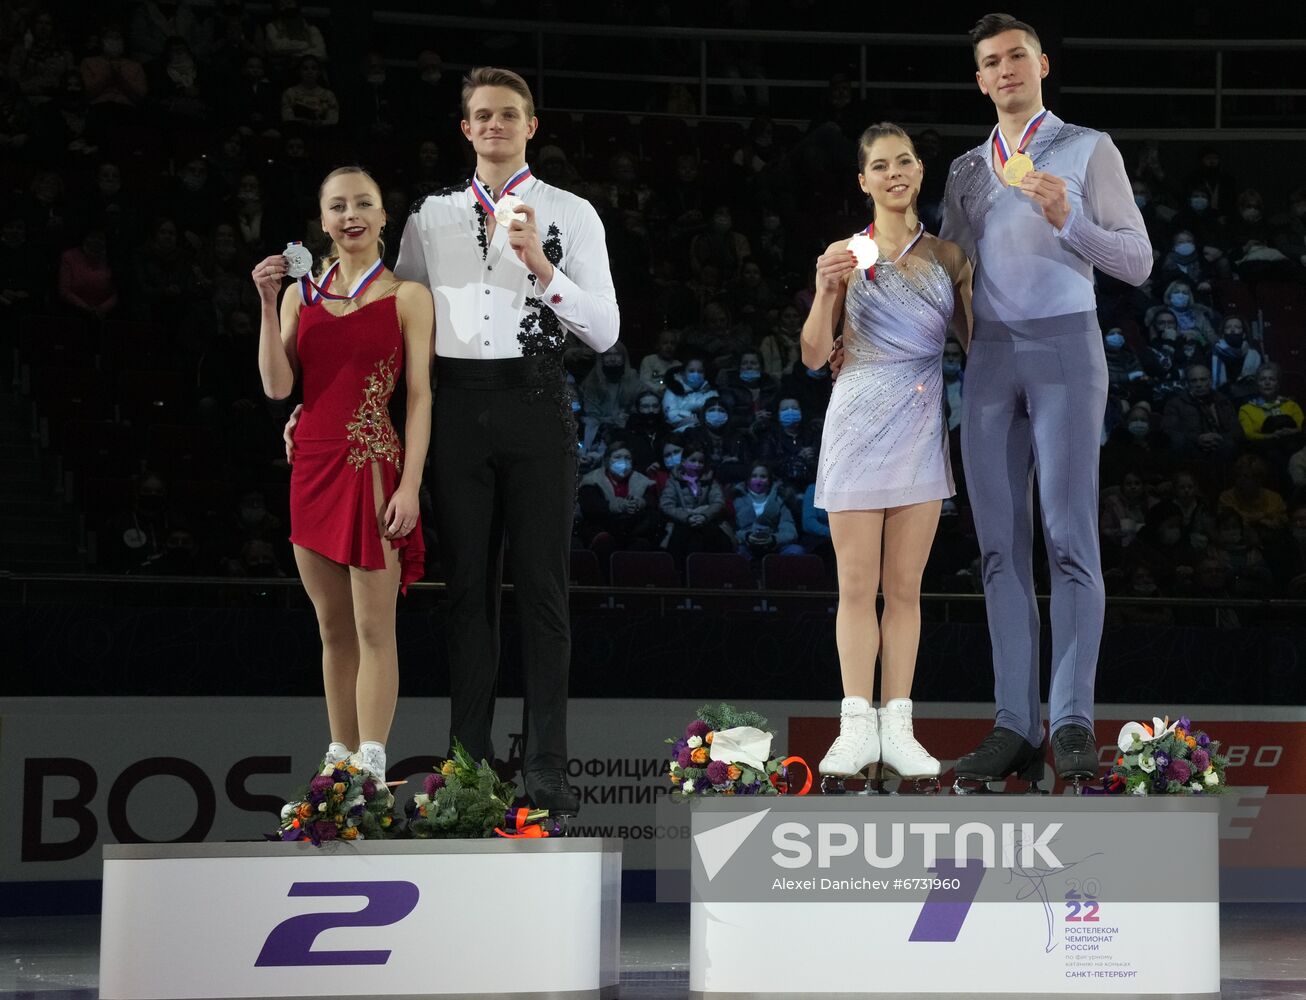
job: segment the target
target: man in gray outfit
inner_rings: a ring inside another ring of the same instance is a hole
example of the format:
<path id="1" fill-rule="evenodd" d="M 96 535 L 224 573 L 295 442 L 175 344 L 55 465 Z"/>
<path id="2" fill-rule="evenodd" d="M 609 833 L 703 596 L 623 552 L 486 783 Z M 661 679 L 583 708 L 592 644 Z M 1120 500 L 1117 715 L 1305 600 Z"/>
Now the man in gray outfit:
<path id="1" fill-rule="evenodd" d="M 1137 286 L 1148 278 L 1153 254 L 1119 151 L 1104 133 L 1065 123 L 1042 107 L 1042 82 L 1050 67 L 1034 28 L 1005 14 L 989 14 L 971 32 L 980 90 L 994 101 L 999 123 L 984 143 L 953 161 L 947 183 L 941 237 L 961 245 L 974 264 L 974 325 L 963 404 L 962 449 L 981 553 L 987 613 L 993 649 L 997 710 L 995 730 L 956 766 L 959 791 L 1014 775 L 1034 783 L 1043 777 L 1046 752 L 1039 693 L 1039 619 L 1033 580 L 1032 483 L 1037 475 L 1043 530 L 1050 561 L 1053 652 L 1050 695 L 1051 739 L 1057 773 L 1077 784 L 1097 773 L 1096 743 L 1092 732 L 1094 683 L 1104 610 L 1098 527 L 1098 453 L 1108 382 L 1094 293 L 1094 268 Z"/>

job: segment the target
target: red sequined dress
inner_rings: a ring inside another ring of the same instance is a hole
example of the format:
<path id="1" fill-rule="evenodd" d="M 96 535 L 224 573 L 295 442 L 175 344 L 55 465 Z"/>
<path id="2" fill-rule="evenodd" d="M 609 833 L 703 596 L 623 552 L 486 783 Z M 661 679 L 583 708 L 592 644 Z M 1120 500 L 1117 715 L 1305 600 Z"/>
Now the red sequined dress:
<path id="1" fill-rule="evenodd" d="M 339 563 L 374 570 L 385 569 L 384 544 L 399 550 L 402 588 L 423 576 L 425 554 L 420 521 L 407 536 L 387 541 L 381 533 L 380 518 L 399 484 L 403 459 L 402 446 L 387 410 L 397 380 L 404 376 L 404 345 L 395 295 L 388 295 L 342 315 L 334 315 L 320 303 L 300 308 L 296 345 L 302 374 L 304 405 L 295 433 L 290 493 L 291 541 Z M 379 470 L 383 498 L 378 508 L 374 490 L 373 466 Z"/>

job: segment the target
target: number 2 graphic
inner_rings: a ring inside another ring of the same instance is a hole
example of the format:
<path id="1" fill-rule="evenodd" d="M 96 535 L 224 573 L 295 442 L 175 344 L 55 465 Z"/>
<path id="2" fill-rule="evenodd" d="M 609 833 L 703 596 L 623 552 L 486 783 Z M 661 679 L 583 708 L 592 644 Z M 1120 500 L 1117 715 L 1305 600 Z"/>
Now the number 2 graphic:
<path id="1" fill-rule="evenodd" d="M 1096 878 L 1089 878 L 1082 883 L 1077 879 L 1067 879 L 1068 888 L 1065 894 L 1066 904 L 1070 911 L 1065 918 L 1067 922 L 1099 922 L 1099 904 L 1096 900 L 1100 893 L 1100 884 Z M 1085 911 L 1081 917 L 1081 910 Z"/>
<path id="2" fill-rule="evenodd" d="M 381 927 L 396 923 L 413 911 L 419 899 L 418 886 L 407 881 L 377 881 L 373 882 L 295 882 L 287 894 L 291 897 L 326 897 L 363 896 L 368 902 L 361 910 L 349 912 L 312 913 L 296 915 L 281 922 L 269 934 L 255 963 L 257 967 L 351 965 L 384 965 L 388 960 L 391 950 L 351 950 L 313 951 L 312 946 L 318 935 L 329 929 L 339 927 Z"/>

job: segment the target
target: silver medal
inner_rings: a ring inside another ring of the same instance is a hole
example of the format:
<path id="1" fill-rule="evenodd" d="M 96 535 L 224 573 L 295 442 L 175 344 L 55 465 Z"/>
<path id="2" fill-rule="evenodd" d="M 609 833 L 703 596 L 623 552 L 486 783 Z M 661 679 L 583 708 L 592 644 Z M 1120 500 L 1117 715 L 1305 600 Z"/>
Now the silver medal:
<path id="1" fill-rule="evenodd" d="M 313 255 L 302 243 L 290 243 L 282 253 L 287 262 L 288 268 L 288 276 L 293 279 L 298 279 L 310 273 L 313 265 Z"/>

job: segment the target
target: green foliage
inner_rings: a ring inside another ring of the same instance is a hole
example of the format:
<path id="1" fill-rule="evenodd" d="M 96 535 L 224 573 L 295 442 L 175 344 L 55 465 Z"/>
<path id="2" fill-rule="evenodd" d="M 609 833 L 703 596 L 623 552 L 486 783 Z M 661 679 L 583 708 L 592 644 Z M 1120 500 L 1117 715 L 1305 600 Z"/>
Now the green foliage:
<path id="1" fill-rule="evenodd" d="M 716 706 L 704 705 L 696 713 L 698 719 L 704 722 L 714 731 L 746 726 L 769 732 L 770 728 L 769 723 L 765 716 L 753 711 L 741 711 L 726 703 L 722 703 Z"/>

